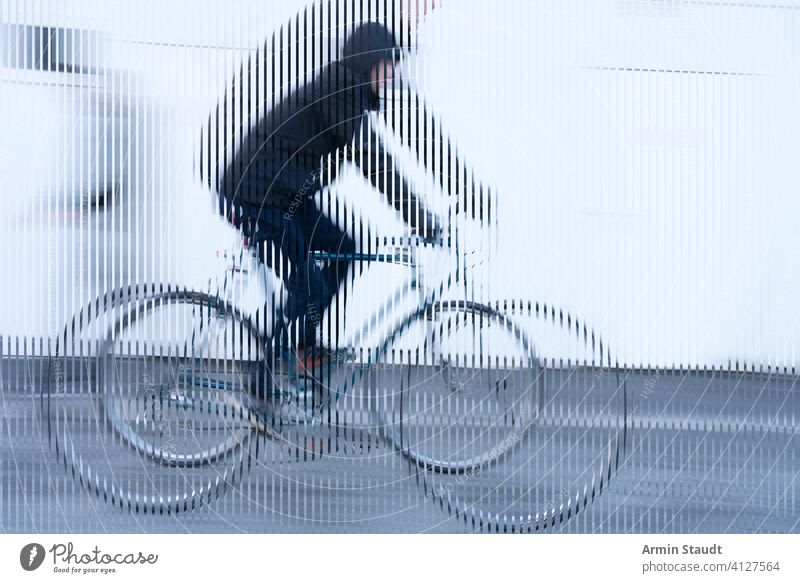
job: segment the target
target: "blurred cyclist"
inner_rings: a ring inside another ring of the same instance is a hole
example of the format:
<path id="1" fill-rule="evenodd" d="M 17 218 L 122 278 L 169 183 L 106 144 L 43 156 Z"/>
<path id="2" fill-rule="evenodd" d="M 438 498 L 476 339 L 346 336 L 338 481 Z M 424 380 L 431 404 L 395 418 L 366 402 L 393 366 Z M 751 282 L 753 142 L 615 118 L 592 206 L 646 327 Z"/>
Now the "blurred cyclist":
<path id="1" fill-rule="evenodd" d="M 231 162 L 221 170 L 216 187 L 220 195 L 220 210 L 261 250 L 263 242 L 271 243 L 275 251 L 263 253 L 261 258 L 280 275 L 288 295 L 274 333 L 279 341 L 297 338 L 295 349 L 302 352 L 305 347 L 314 345 L 319 317 L 330 303 L 346 276 L 348 261 L 339 261 L 320 268 L 310 257 L 311 251 L 327 251 L 342 254 L 355 252 L 354 240 L 318 208 L 312 199 L 335 175 L 339 161 L 349 161 L 359 165 L 364 175 L 374 186 L 390 198 L 403 219 L 424 239 L 433 240 L 439 228 L 406 181 L 396 170 L 392 155 L 387 155 L 376 132 L 368 132 L 366 115 L 380 107 L 380 96 L 394 76 L 399 47 L 392 33 L 380 23 L 368 22 L 357 26 L 345 43 L 341 59 L 324 67 L 310 83 L 297 89 L 274 106 L 243 138 Z M 298 326 L 293 331 L 286 324 Z"/>

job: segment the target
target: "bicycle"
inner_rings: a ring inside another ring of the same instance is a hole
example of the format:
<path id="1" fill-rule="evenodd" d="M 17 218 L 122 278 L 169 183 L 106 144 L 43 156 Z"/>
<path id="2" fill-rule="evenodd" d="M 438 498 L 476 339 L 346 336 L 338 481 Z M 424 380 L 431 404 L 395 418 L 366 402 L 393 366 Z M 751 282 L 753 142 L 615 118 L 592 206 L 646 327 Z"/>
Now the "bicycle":
<path id="1" fill-rule="evenodd" d="M 50 437 L 65 466 L 90 492 L 114 505 L 134 511 L 160 514 L 187 511 L 206 505 L 238 485 L 268 441 L 290 449 L 298 460 L 364 454 L 383 445 L 402 455 L 422 478 L 424 492 L 460 515 L 483 522 L 482 512 L 441 485 L 446 476 L 474 476 L 510 458 L 553 401 L 545 395 L 545 371 L 530 336 L 506 311 L 466 299 L 445 299 L 471 254 L 460 252 L 457 227 L 439 246 L 415 237 L 383 238 L 372 251 L 345 254 L 316 251 L 312 259 L 410 266 L 413 276 L 358 329 L 353 346 L 345 350 L 334 345 L 326 368 L 310 378 L 298 374 L 289 354 L 274 354 L 274 339 L 265 337 L 270 312 L 237 308 L 236 274 L 246 273 L 257 263 L 250 250 L 239 249 L 216 294 L 162 285 L 132 285 L 103 296 L 79 312 L 56 341 L 50 369 L 68 354 L 86 357 L 81 385 L 68 402 L 52 382 L 41 398 Z M 618 378 L 600 405 L 616 409 L 618 422 L 606 432 L 599 464 L 600 492 L 622 460 L 627 440 L 625 388 Z M 590 366 L 611 367 L 611 356 L 598 337 L 574 320 L 575 329 L 590 349 Z M 418 261 L 420 255 L 442 253 L 453 268 L 432 285 Z M 555 508 L 512 518 L 520 530 L 536 530 L 555 517 Z M 90 423 L 106 437 L 81 436 L 73 419 L 88 407 L 93 414 Z M 118 445 L 136 454 L 125 471 L 106 451 Z M 169 491 L 174 476 L 162 472 L 177 469 L 186 487 Z M 559 514 L 570 514 L 577 499 L 559 500 Z M 591 479 L 592 499 L 597 491 L 595 459 Z M 397 306 L 411 298 L 411 309 Z M 491 521 L 497 525 L 504 520 L 497 514 Z M 163 471 L 147 470 L 148 463 Z"/>
<path id="2" fill-rule="evenodd" d="M 471 301 L 436 299 L 439 289 L 417 296 L 418 305 L 378 334 L 379 341 L 346 352 L 334 351 L 332 365 L 311 383 L 282 357 L 271 359 L 258 314 L 250 316 L 220 295 L 155 285 L 129 286 L 101 297 L 76 315 L 57 341 L 50 368 L 68 353 L 88 356 L 91 364 L 83 379 L 91 386 L 87 392 L 75 391 L 72 413 L 51 387 L 42 396 L 50 436 L 66 467 L 91 492 L 110 503 L 136 512 L 171 513 L 197 509 L 236 487 L 257 457 L 262 438 L 291 447 L 299 458 L 361 454 L 379 446 L 374 437 L 405 457 L 421 476 L 428 497 L 445 501 L 450 510 L 475 519 L 475 507 L 456 498 L 440 482 L 451 475 L 474 475 L 509 458 L 547 408 L 543 385 L 544 373 L 533 342 L 515 320 L 499 309 Z M 186 488 L 164 493 L 164 474 L 126 485 L 111 459 L 101 460 L 109 445 L 121 445 L 136 454 L 134 469 L 145 469 L 144 462 L 180 472 Z M 419 239 L 402 241 L 386 249 L 344 257 L 319 252 L 317 259 L 392 263 L 415 267 L 417 252 L 429 250 Z M 608 457 L 600 463 L 600 491 L 619 465 L 625 449 L 627 424 L 623 382 L 618 379 L 610 398 L 622 400 L 622 422 L 607 432 Z M 97 429 L 104 425 L 107 436 L 101 445 L 88 446 L 73 429 L 75 410 L 88 406 Z M 534 512 L 516 521 L 535 531 L 556 515 Z M 278 390 L 264 391 L 257 374 L 267 366 Z M 93 326 L 104 331 L 93 343 L 79 340 Z M 301 415 L 288 423 L 281 411 L 288 405 Z M 377 321 L 373 316 L 359 333 L 364 339 Z M 598 340 L 600 359 L 610 366 L 610 356 Z M 562 499 L 559 513 L 564 514 L 576 501 Z M 412 278 L 399 296 L 418 287 L 419 281 Z M 490 343 L 505 342 L 493 355 L 487 347 Z"/>

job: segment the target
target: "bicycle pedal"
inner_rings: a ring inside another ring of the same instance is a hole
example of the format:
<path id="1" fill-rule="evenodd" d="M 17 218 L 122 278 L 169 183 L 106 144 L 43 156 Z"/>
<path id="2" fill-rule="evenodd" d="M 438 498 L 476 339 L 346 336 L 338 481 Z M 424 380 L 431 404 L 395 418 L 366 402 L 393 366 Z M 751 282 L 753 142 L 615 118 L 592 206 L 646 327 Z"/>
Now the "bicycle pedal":
<path id="1" fill-rule="evenodd" d="M 279 415 L 282 423 L 287 425 L 308 424 L 312 424 L 316 423 L 316 418 L 313 413 L 315 400 L 312 389 L 303 389 L 290 394 L 283 399 L 279 406 Z"/>

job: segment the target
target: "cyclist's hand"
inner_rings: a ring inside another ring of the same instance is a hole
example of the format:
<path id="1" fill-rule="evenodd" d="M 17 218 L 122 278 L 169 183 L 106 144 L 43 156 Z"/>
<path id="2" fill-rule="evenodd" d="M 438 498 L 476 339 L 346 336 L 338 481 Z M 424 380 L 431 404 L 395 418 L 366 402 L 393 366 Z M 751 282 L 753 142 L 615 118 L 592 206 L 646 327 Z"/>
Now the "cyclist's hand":
<path id="1" fill-rule="evenodd" d="M 421 238 L 424 243 L 432 245 L 439 245 L 443 244 L 444 236 L 444 229 L 438 222 L 431 224 L 429 223 L 423 226 L 420 226 L 414 229 L 415 234 Z"/>

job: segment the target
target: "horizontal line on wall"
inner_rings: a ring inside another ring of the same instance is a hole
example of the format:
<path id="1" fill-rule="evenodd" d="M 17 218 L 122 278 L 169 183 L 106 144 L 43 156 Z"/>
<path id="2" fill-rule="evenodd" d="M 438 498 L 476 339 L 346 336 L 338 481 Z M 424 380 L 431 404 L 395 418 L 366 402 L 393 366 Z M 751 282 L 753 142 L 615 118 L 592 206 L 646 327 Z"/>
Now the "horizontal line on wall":
<path id="1" fill-rule="evenodd" d="M 765 73 L 751 72 L 715 71 L 705 71 L 699 70 L 677 69 L 649 68 L 635 67 L 593 66 L 581 67 L 581 69 L 591 70 L 619 72 L 633 72 L 656 73 L 684 74 L 691 75 L 705 75 L 728 76 L 746 76 L 750 77 L 765 76 Z"/>

